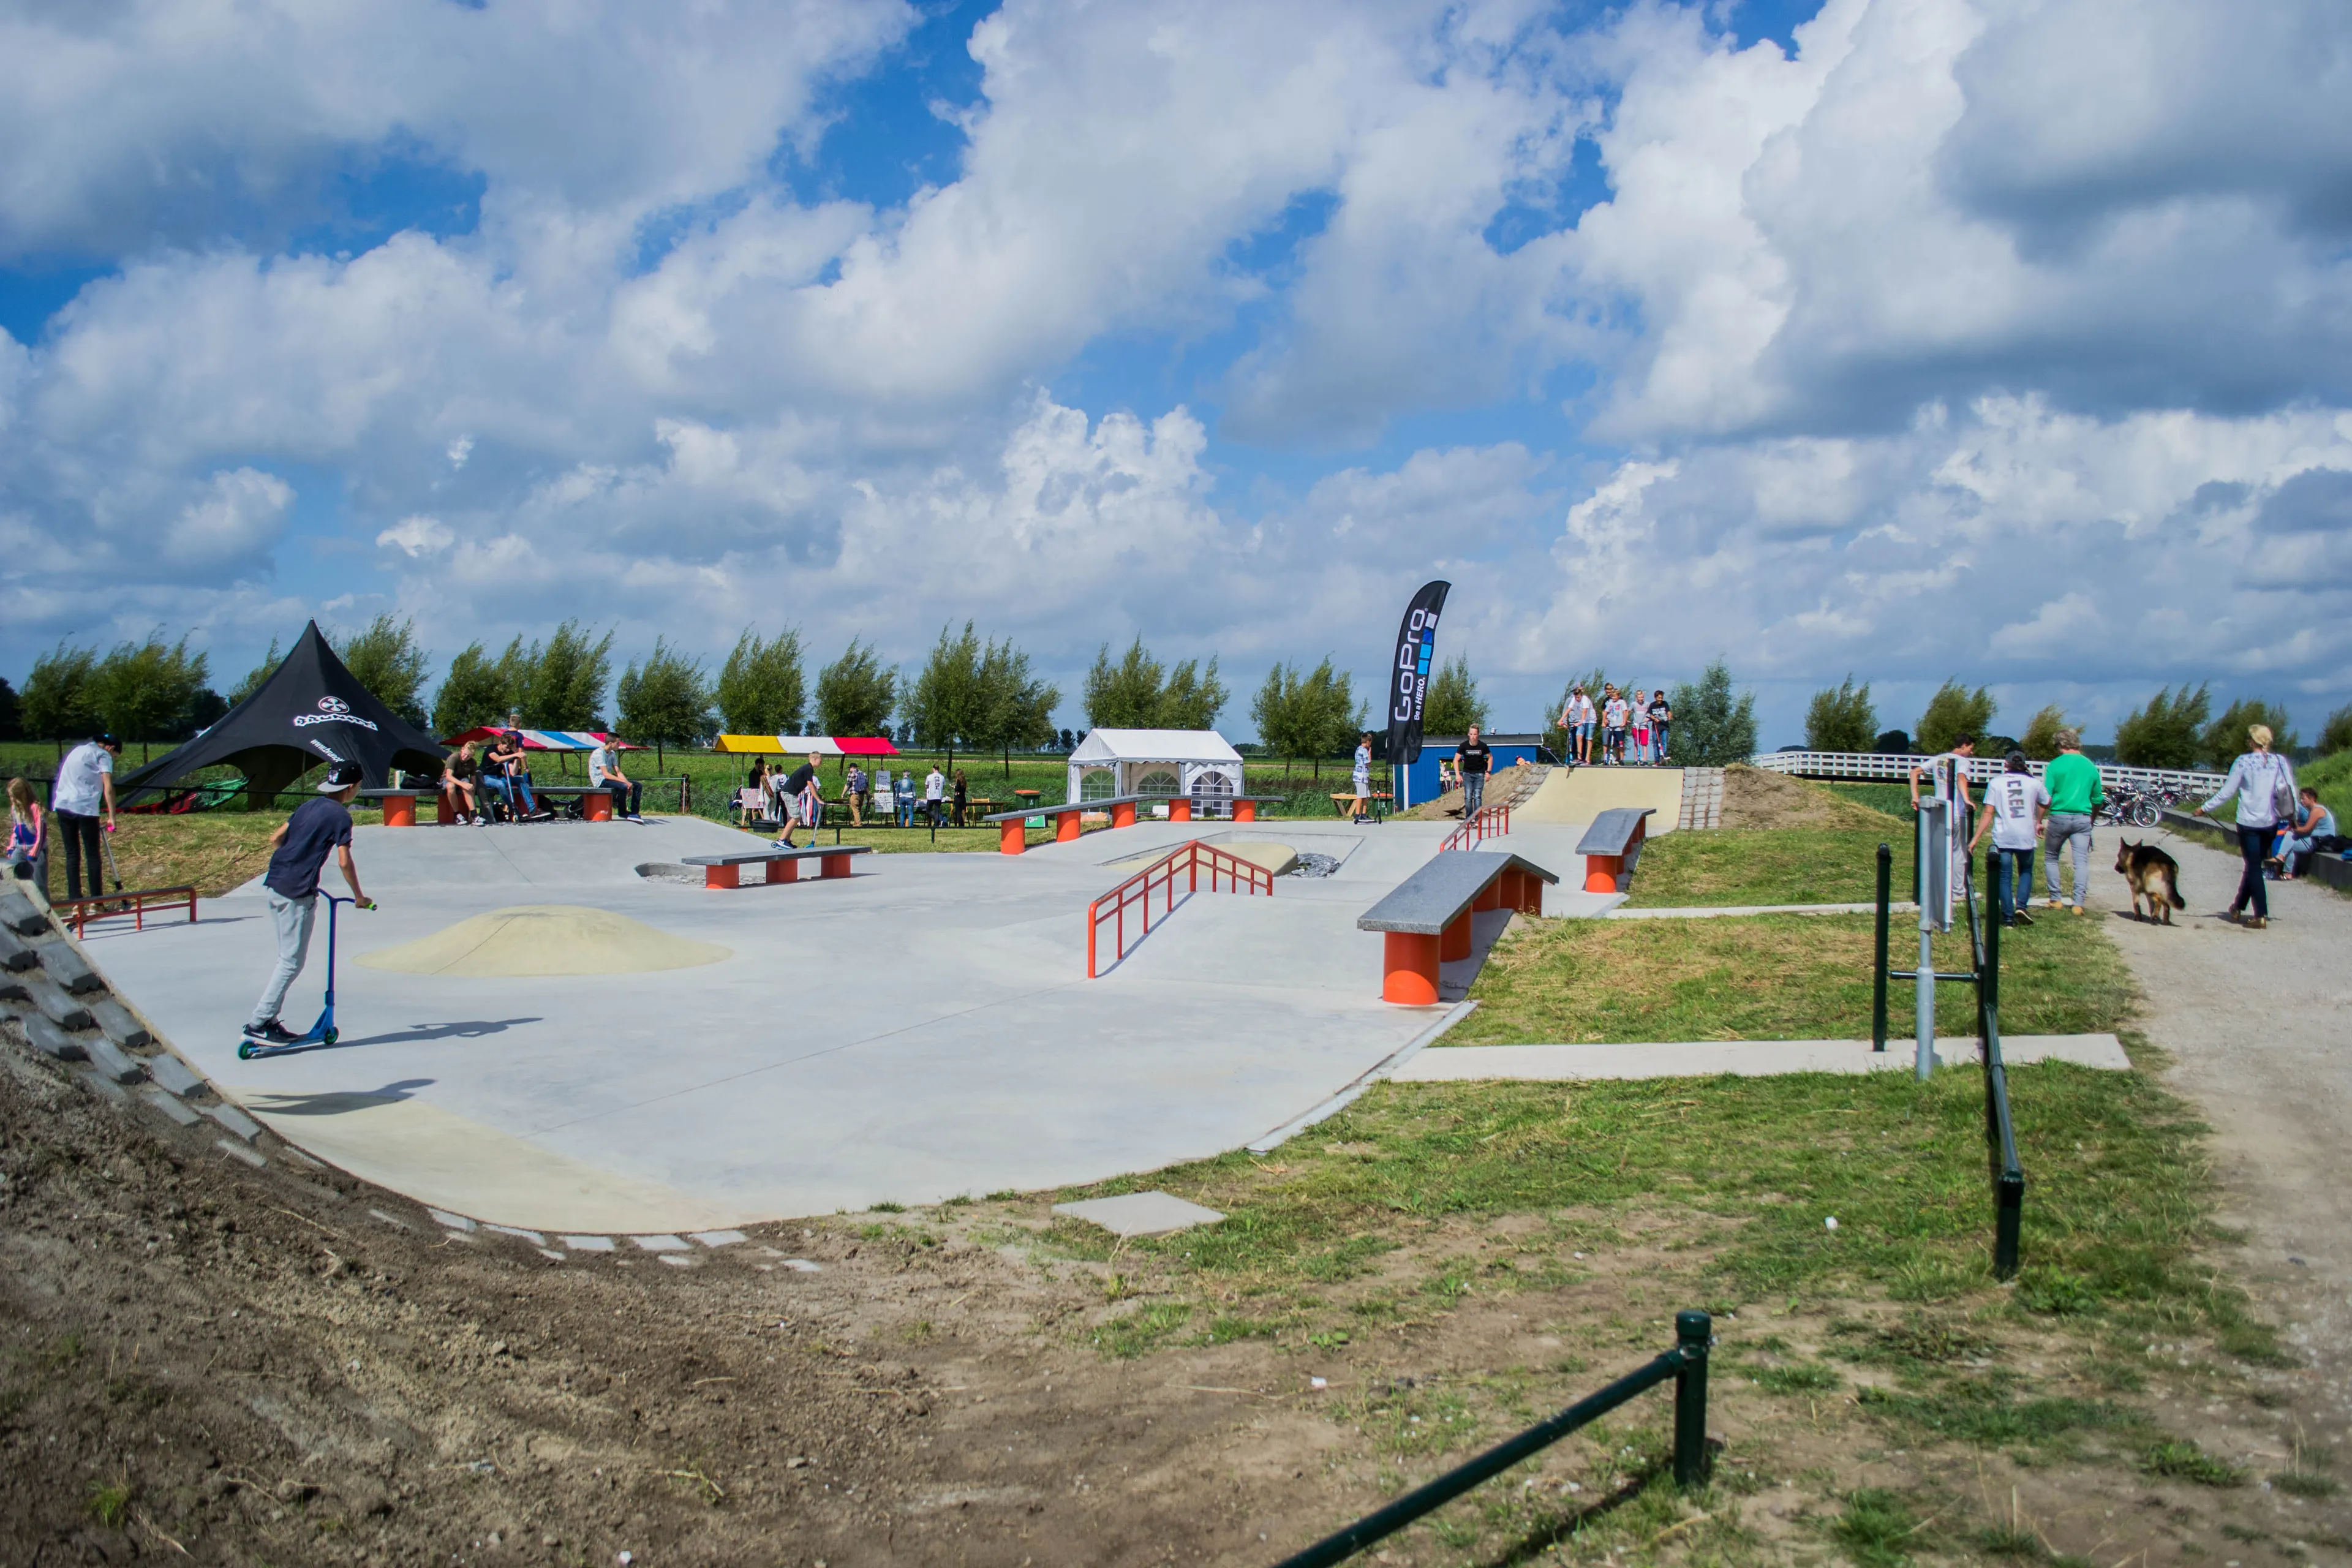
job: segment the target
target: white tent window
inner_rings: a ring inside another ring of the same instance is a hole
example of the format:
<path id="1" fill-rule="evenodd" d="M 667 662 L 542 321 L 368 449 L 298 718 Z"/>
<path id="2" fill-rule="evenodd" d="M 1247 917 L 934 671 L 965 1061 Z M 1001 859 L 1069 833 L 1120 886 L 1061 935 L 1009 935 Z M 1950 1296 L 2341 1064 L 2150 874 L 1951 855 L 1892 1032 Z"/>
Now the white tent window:
<path id="1" fill-rule="evenodd" d="M 1231 796 L 1243 791 L 1243 759 L 1223 737 L 1213 731 L 1182 731 L 1097 729 L 1090 731 L 1069 756 L 1067 801 L 1077 802 L 1114 795 L 1185 795 L 1222 803 L 1213 810 L 1222 816 Z"/>

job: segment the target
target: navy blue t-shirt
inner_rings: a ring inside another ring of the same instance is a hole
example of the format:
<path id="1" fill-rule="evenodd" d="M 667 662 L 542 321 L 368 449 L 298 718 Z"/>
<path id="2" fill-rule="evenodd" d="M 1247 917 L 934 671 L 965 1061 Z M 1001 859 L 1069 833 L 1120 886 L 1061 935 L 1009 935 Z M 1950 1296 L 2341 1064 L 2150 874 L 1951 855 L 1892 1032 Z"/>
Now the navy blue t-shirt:
<path id="1" fill-rule="evenodd" d="M 266 887 L 291 900 L 305 900 L 316 894 L 323 864 L 334 847 L 352 844 L 352 822 L 348 809 L 338 800 L 322 796 L 306 802 L 290 815 L 285 841 L 273 854 L 264 879 Z"/>

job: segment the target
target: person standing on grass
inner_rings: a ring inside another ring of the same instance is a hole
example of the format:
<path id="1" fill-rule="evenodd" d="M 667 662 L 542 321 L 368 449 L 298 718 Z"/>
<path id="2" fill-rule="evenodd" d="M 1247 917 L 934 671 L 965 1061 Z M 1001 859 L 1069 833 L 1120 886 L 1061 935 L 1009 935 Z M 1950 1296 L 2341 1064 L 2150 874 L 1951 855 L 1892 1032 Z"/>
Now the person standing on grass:
<path id="1" fill-rule="evenodd" d="M 2042 780 L 2050 798 L 2043 848 L 2047 909 L 2055 910 L 2062 905 L 2059 862 L 2062 853 L 2071 848 L 2074 890 L 2072 910 L 2077 917 L 2084 911 L 2095 812 L 2105 800 L 2099 767 L 2082 753 L 2079 731 L 2065 728 L 2057 734 L 2058 755 L 2046 765 Z"/>
<path id="2" fill-rule="evenodd" d="M 606 734 L 591 752 L 588 765 L 590 788 L 605 790 L 613 798 L 614 815 L 642 824 L 641 804 L 642 784 L 628 778 L 620 766 L 617 740 Z"/>
<path id="3" fill-rule="evenodd" d="M 946 778 L 936 760 L 926 778 L 924 795 L 926 813 L 930 823 L 935 827 L 940 824 L 946 791 Z"/>
<path id="4" fill-rule="evenodd" d="M 2032 858 L 2052 798 L 2042 782 L 2030 773 L 2022 750 L 2012 750 L 2006 756 L 2003 773 L 1989 783 L 1986 791 L 1986 808 L 1969 849 L 1972 856 L 1990 834 L 1994 848 L 1992 897 L 2004 925 L 2021 926 L 2033 924 L 2026 905 L 2030 904 Z"/>
<path id="5" fill-rule="evenodd" d="M 771 783 L 776 786 L 776 813 L 781 821 L 782 832 L 774 843 L 781 847 L 797 847 L 793 839 L 793 831 L 799 818 L 800 801 L 803 792 L 812 786 L 815 773 L 814 759 L 802 763 L 778 782 L 778 775 L 771 774 Z"/>
<path id="6" fill-rule="evenodd" d="M 88 865 L 88 897 L 98 897 L 102 891 L 101 814 L 105 832 L 116 826 L 112 768 L 122 743 L 110 733 L 100 733 L 68 752 L 58 767 L 52 792 L 52 807 L 65 847 L 67 898 L 82 898 L 82 866 Z"/>
<path id="7" fill-rule="evenodd" d="M 914 824 L 918 797 L 915 783 L 910 771 L 902 769 L 895 795 L 899 826 L 911 827 Z"/>
<path id="8" fill-rule="evenodd" d="M 969 798 L 969 784 L 966 770 L 960 768 L 953 774 L 951 822 L 954 826 L 961 827 L 966 825 Z"/>
<path id="9" fill-rule="evenodd" d="M 1653 694 L 1646 710 L 1650 724 L 1653 763 L 1662 766 L 1668 762 L 1668 742 L 1669 729 L 1673 715 L 1665 690 L 1662 687 Z"/>
<path id="10" fill-rule="evenodd" d="M 298 1038 L 278 1018 L 288 988 L 305 965 L 320 875 L 330 850 L 338 856 L 340 869 L 356 904 L 362 909 L 374 907 L 362 892 L 352 853 L 352 824 L 348 806 L 362 778 L 356 763 L 337 763 L 318 787 L 319 795 L 299 806 L 269 837 L 273 853 L 264 876 L 265 897 L 276 938 L 278 963 L 244 1031 L 246 1037 L 268 1045 L 285 1045 Z"/>
<path id="11" fill-rule="evenodd" d="M 2235 828 L 2242 862 L 2242 880 L 2230 908 L 2219 918 L 2258 930 L 2267 926 L 2267 899 L 2263 865 L 2276 824 L 2292 816 L 2298 791 L 2291 764 L 2270 751 L 2274 738 L 2268 725 L 2252 725 L 2247 735 L 2252 749 L 2235 759 L 2221 790 L 2197 808 L 2197 816 L 2209 816 L 2226 802 L 2236 799 Z"/>
<path id="12" fill-rule="evenodd" d="M 863 768 L 852 761 L 847 766 L 845 781 L 845 800 L 852 818 L 851 827 L 863 827 L 863 794 L 866 779 Z"/>
<path id="13" fill-rule="evenodd" d="M 1466 822 L 1482 808 L 1485 787 L 1492 766 L 1492 748 L 1482 740 L 1480 726 L 1471 724 L 1466 738 L 1456 752 L 1456 768 L 1462 778 L 1465 795 L 1464 816 Z"/>
<path id="14" fill-rule="evenodd" d="M 20 776 L 10 780 L 6 787 L 11 827 L 5 857 L 12 879 L 26 881 L 39 891 L 38 903 L 45 907 L 47 902 L 48 816 L 29 783 Z"/>

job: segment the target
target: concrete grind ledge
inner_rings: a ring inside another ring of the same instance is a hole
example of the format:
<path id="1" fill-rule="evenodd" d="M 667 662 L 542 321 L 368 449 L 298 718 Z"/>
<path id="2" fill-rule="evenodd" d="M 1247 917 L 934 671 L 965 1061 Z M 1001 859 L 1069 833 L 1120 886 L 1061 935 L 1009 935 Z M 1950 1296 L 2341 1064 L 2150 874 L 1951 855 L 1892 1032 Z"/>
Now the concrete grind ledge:
<path id="1" fill-rule="evenodd" d="M 1915 1061 L 1914 1041 L 1890 1038 L 1886 1052 L 1873 1052 L 1869 1041 L 1832 1040 L 1670 1042 L 1600 1045 L 1444 1046 L 1422 1051 L 1390 1076 L 1396 1082 L 1545 1081 L 1748 1076 L 1911 1070 Z M 2003 1037 L 2003 1064 L 2013 1067 L 2054 1060 L 2106 1070 L 2129 1070 L 2131 1064 L 2116 1037 L 2109 1034 Z M 1937 1060 L 1939 1067 L 1976 1066 L 1979 1047 L 1972 1037 L 1937 1040 Z"/>

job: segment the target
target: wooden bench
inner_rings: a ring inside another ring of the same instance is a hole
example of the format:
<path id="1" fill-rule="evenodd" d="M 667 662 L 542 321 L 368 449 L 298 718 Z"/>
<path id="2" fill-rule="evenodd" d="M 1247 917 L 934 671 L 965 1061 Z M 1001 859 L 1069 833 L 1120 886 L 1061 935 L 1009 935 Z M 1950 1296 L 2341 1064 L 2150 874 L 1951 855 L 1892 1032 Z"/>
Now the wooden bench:
<path id="1" fill-rule="evenodd" d="M 1558 876 L 1513 853 L 1473 850 L 1438 855 L 1359 918 L 1358 928 L 1384 933 L 1382 1000 L 1402 1005 L 1432 1005 L 1439 1002 L 1439 964 L 1469 957 L 1472 950 L 1472 916 L 1484 910 L 1507 909 L 1522 913 L 1540 914 L 1543 885 L 1558 883 Z"/>
<path id="2" fill-rule="evenodd" d="M 1633 873 L 1646 834 L 1646 819 L 1655 808 L 1618 807 L 1603 811 L 1591 823 L 1575 852 L 1587 858 L 1584 891 L 1602 893 L 1620 892 Z"/>
<path id="3" fill-rule="evenodd" d="M 821 861 L 821 879 L 849 878 L 852 874 L 850 862 L 853 856 L 872 853 L 870 846 L 835 846 L 791 848 L 773 847 L 719 855 L 685 858 L 683 864 L 705 868 L 707 889 L 731 889 L 740 887 L 740 871 L 744 866 L 764 864 L 767 885 L 794 882 L 799 879 L 799 862 L 813 858 Z"/>

